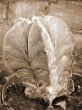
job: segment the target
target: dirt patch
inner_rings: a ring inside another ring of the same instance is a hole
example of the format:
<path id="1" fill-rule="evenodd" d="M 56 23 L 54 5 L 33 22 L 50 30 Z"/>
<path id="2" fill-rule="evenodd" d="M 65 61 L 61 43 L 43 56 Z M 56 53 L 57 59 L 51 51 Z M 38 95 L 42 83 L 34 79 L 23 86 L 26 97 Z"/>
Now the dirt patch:
<path id="1" fill-rule="evenodd" d="M 15 85 L 13 85 L 7 89 L 5 99 L 4 101 L 8 103 L 8 105 L 14 109 L 15 110 L 45 110 L 49 105 L 49 101 L 47 100 L 43 100 L 45 99 L 39 98 L 35 99 L 28 96 L 27 98 L 24 93 L 25 88 L 21 83 L 20 85 L 18 84 Z"/>
<path id="2" fill-rule="evenodd" d="M 8 110 L 12 110 L 10 109 L 12 106 L 13 110 L 51 110 L 50 108 L 49 107 L 49 100 L 45 100 L 41 98 L 40 97 L 35 99 L 31 97 L 27 96 L 27 98 L 24 93 L 25 89 L 25 87 L 21 84 L 19 83 L 8 87 L 6 91 L 6 93 L 4 97 L 5 97 L 4 100 L 7 104 L 7 106 Z M 81 110 L 82 108 L 82 77 L 77 75 L 73 75 L 72 79 L 73 79 L 75 87 L 75 91 L 73 93 L 68 96 L 64 96 L 58 97 L 57 98 L 53 100 L 52 104 L 53 108 L 52 110 L 60 110 L 65 110 L 59 105 L 58 104 L 64 101 L 66 102 L 66 110 Z M 4 110 L 5 109 L 0 109 L 0 110 Z"/>

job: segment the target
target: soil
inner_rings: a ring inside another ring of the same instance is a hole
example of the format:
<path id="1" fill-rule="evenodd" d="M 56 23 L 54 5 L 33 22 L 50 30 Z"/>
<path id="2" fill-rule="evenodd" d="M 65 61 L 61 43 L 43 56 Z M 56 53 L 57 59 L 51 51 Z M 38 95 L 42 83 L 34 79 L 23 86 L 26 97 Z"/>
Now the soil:
<path id="1" fill-rule="evenodd" d="M 35 99 L 28 96 L 27 98 L 24 93 L 25 88 L 22 84 L 18 85 L 20 84 L 15 84 L 17 85 L 13 85 L 7 89 L 5 98 L 5 102 L 7 102 L 9 106 L 10 106 L 15 110 L 45 110 L 49 105 L 49 101 L 47 100 L 43 100 L 45 99 L 39 98 Z"/>
<path id="2" fill-rule="evenodd" d="M 12 110 L 9 108 L 13 108 L 13 110 L 65 110 L 59 105 L 57 104 L 64 101 L 66 102 L 66 110 L 82 110 L 82 77 L 77 75 L 73 75 L 72 79 L 73 79 L 75 87 L 75 91 L 67 97 L 68 96 L 64 96 L 58 97 L 52 101 L 52 103 L 53 109 L 48 109 L 49 107 L 49 100 L 45 100 L 41 98 L 40 97 L 35 99 L 31 97 L 27 96 L 27 98 L 24 93 L 25 87 L 21 84 L 20 83 L 10 86 L 6 91 L 5 97 L 4 101 L 7 103 L 7 107 L 5 107 L 9 110 Z M 3 107 L 1 106 L 0 110 L 5 110 L 4 105 Z"/>

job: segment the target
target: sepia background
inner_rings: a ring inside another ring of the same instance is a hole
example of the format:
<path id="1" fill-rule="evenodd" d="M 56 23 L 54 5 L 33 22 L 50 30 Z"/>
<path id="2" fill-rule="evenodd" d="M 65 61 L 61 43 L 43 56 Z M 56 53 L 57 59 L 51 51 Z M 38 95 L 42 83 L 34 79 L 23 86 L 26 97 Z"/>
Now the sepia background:
<path id="1" fill-rule="evenodd" d="M 3 51 L 3 41 L 7 31 L 17 22 L 18 22 L 19 18 L 20 17 L 27 18 L 31 19 L 33 16 L 48 15 L 52 15 L 63 19 L 70 28 L 72 32 L 74 35 L 74 36 L 76 43 L 77 46 L 76 49 L 79 50 L 78 54 L 81 54 L 82 52 L 82 1 L 80 0 L 0 0 L 0 69 L 2 69 L 4 64 L 3 61 L 2 57 Z M 77 64 L 78 66 L 74 65 L 74 70 L 75 74 L 77 72 L 80 74 L 82 74 L 82 64 L 80 60 L 79 66 L 77 62 Z M 77 53 L 75 53 L 76 57 L 74 58 L 77 58 L 76 61 L 78 61 L 77 54 Z"/>

